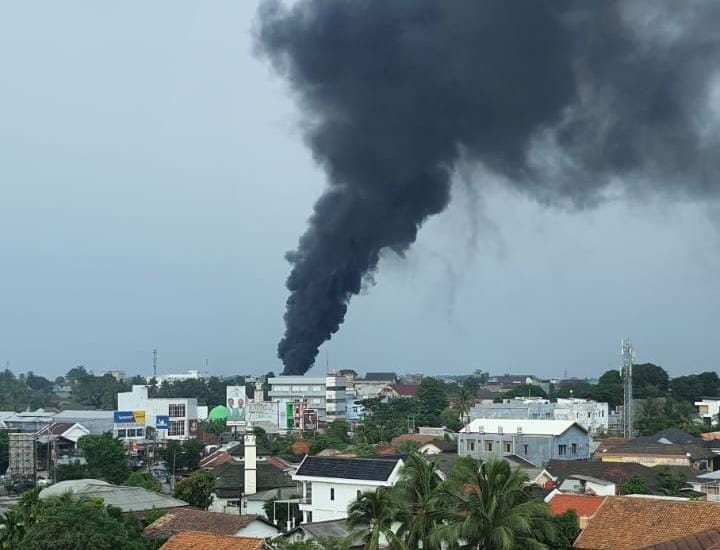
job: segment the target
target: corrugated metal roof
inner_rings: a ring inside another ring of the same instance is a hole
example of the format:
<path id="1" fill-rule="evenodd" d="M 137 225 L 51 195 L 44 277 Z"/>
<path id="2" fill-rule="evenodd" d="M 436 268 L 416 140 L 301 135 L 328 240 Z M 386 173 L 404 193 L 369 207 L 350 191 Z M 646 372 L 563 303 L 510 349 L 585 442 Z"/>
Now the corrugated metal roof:
<path id="1" fill-rule="evenodd" d="M 575 422 L 567 420 L 513 419 L 503 419 L 479 418 L 474 420 L 459 432 L 462 433 L 478 433 L 482 430 L 486 433 L 498 434 L 500 428 L 504 434 L 508 434 L 518 433 L 519 429 L 525 435 L 560 435 L 569 429 L 574 425 L 586 432 L 587 430 Z"/>

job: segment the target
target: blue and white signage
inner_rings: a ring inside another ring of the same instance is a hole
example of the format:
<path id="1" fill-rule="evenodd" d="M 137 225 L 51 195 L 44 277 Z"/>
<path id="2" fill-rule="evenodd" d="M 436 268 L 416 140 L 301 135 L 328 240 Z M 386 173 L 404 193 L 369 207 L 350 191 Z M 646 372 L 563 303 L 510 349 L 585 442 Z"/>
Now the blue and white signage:
<path id="1" fill-rule="evenodd" d="M 165 430 L 169 429 L 169 416 L 163 415 L 160 415 L 156 416 L 156 429 L 159 430 Z"/>

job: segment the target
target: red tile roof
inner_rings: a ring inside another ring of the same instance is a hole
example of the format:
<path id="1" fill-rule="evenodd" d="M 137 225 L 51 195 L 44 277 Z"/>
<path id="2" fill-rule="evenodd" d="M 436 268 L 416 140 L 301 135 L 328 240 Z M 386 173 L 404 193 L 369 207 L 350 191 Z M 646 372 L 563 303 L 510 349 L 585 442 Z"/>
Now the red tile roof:
<path id="1" fill-rule="evenodd" d="M 409 384 L 391 384 L 392 389 L 400 395 L 405 396 L 411 397 L 417 395 L 418 386 Z"/>
<path id="2" fill-rule="evenodd" d="M 605 497 L 583 495 L 565 494 L 556 494 L 549 502 L 550 509 L 554 515 L 560 515 L 571 509 L 575 510 L 578 517 L 590 517 L 594 515 L 597 510 L 604 501 Z"/>
<path id="3" fill-rule="evenodd" d="M 644 550 L 720 550 L 720 529 L 715 528 L 699 533 L 693 534 L 677 539 L 648 547 Z"/>
<path id="4" fill-rule="evenodd" d="M 720 526 L 720 503 L 701 501 L 685 501 L 651 498 L 610 496 L 606 498 L 575 542 L 575 548 L 599 550 L 640 549 L 707 531 Z"/>
<path id="5" fill-rule="evenodd" d="M 257 519 L 256 515 L 238 515 L 213 512 L 188 508 L 182 508 L 168 512 L 145 528 L 144 534 L 151 538 L 168 537 L 183 531 L 201 532 L 218 535 L 233 535 Z"/>
<path id="6" fill-rule="evenodd" d="M 202 549 L 223 550 L 259 550 L 263 548 L 263 540 L 257 538 L 225 536 L 214 535 L 190 531 L 185 531 L 177 534 L 170 538 L 161 548 L 163 550 L 198 550 Z"/>

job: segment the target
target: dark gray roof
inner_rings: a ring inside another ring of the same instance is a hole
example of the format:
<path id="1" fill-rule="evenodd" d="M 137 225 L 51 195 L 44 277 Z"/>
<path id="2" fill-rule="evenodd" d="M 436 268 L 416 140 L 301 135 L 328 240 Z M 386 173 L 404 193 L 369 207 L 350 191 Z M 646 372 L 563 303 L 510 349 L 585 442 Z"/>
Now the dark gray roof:
<path id="1" fill-rule="evenodd" d="M 244 490 L 244 464 L 240 462 L 228 461 L 211 470 L 216 479 L 216 493 L 218 497 L 225 498 L 234 497 L 240 495 Z M 256 465 L 256 491 L 262 491 L 284 487 L 293 487 L 296 485 L 289 475 L 269 463 L 259 461 Z"/>
<path id="2" fill-rule="evenodd" d="M 345 479 L 352 479 L 372 481 L 387 481 L 400 459 L 396 457 L 390 458 L 373 457 L 363 458 L 340 458 L 330 457 L 308 456 L 298 469 L 295 475 L 302 476 L 308 476 Z"/>
<path id="3" fill-rule="evenodd" d="M 715 458 L 715 454 L 709 449 L 692 444 L 671 444 L 651 442 L 643 442 L 636 439 L 622 445 L 610 449 L 604 454 L 608 455 L 617 454 L 651 454 L 668 456 L 687 455 L 695 460 Z"/>
<path id="4" fill-rule="evenodd" d="M 676 427 L 672 427 L 657 432 L 649 436 L 636 437 L 635 441 L 641 443 L 654 443 L 666 440 L 674 444 L 687 445 L 695 445 L 701 447 L 705 446 L 705 442 L 702 438 L 694 436 Z"/>
<path id="5" fill-rule="evenodd" d="M 367 372 L 364 379 L 366 381 L 372 381 L 376 380 L 379 381 L 394 380 L 398 379 L 396 373 L 392 372 Z"/>
<path id="6" fill-rule="evenodd" d="M 323 537 L 331 537 L 345 539 L 349 536 L 351 532 L 347 525 L 346 520 L 341 519 L 339 520 L 332 520 L 320 522 L 314 522 L 301 524 L 298 529 L 303 531 L 312 538 Z"/>

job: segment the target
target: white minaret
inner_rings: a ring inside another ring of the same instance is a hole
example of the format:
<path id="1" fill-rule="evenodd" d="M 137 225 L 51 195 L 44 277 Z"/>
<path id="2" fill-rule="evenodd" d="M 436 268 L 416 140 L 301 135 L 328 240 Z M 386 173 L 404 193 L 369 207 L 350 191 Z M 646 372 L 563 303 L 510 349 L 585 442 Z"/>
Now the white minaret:
<path id="1" fill-rule="evenodd" d="M 257 492 L 256 479 L 256 440 L 251 423 L 249 421 L 246 426 L 246 431 L 244 439 L 244 495 L 252 495 Z"/>
<path id="2" fill-rule="evenodd" d="M 258 403 L 264 401 L 264 395 L 263 384 L 261 380 L 257 380 L 255 384 L 255 387 L 254 402 Z"/>

